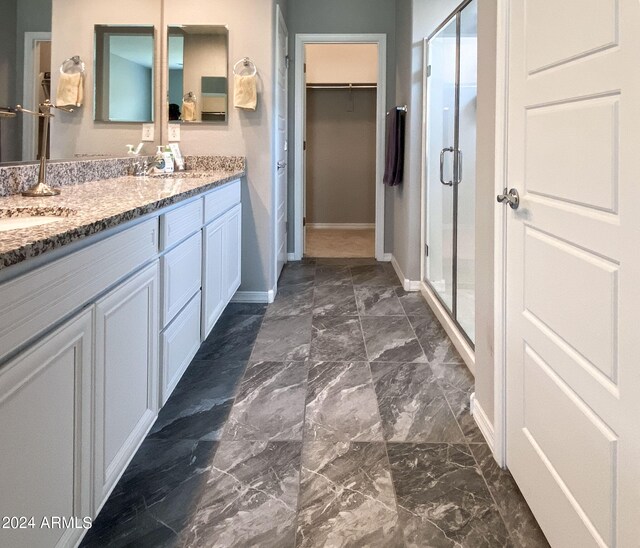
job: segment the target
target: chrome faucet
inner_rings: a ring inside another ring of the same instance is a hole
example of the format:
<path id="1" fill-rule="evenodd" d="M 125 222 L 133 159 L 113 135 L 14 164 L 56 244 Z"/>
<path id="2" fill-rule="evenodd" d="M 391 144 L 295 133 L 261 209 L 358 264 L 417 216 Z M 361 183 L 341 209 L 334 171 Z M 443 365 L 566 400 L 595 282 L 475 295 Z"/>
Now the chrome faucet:
<path id="1" fill-rule="evenodd" d="M 20 105 L 16 105 L 16 111 L 39 117 L 44 119 L 41 143 L 41 149 L 39 169 L 37 182 L 27 190 L 22 192 L 22 196 L 35 197 L 42 197 L 59 195 L 61 191 L 50 187 L 46 182 L 47 148 L 50 120 L 54 116 L 50 111 L 55 108 L 67 112 L 73 112 L 74 109 L 70 107 L 57 107 L 48 99 L 39 105 L 39 111 L 32 111 L 24 108 Z"/>

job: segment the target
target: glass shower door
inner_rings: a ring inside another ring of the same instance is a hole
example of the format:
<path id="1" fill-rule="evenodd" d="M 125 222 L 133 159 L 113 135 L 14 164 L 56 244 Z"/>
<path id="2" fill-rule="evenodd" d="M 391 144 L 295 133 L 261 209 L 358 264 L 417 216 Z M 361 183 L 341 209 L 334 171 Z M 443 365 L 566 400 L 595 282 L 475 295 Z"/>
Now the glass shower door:
<path id="1" fill-rule="evenodd" d="M 477 3 L 473 0 L 463 5 L 427 41 L 427 68 L 426 146 L 425 239 L 427 246 L 425 257 L 425 281 L 431 287 L 472 344 L 475 338 L 475 186 L 477 67 Z"/>
<path id="2" fill-rule="evenodd" d="M 454 205 L 453 194 L 456 113 L 457 22 L 454 18 L 430 40 L 428 49 L 431 71 L 428 81 L 427 140 L 428 145 L 427 156 L 434 161 L 428 162 L 427 193 L 426 200 L 428 205 L 427 220 L 427 239 L 429 250 L 425 270 L 428 282 L 449 310 L 453 312 L 454 290 L 453 267 L 454 237 L 453 212 Z"/>

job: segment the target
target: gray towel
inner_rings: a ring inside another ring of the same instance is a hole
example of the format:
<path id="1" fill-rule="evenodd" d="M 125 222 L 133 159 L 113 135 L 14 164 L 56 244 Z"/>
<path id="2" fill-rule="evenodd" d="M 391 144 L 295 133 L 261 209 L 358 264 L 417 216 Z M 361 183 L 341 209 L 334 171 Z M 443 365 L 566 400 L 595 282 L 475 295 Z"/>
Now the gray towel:
<path id="1" fill-rule="evenodd" d="M 386 120 L 386 147 L 384 183 L 390 186 L 399 185 L 403 179 L 405 136 L 405 121 L 406 111 L 396 108 L 394 108 L 387 113 Z"/>

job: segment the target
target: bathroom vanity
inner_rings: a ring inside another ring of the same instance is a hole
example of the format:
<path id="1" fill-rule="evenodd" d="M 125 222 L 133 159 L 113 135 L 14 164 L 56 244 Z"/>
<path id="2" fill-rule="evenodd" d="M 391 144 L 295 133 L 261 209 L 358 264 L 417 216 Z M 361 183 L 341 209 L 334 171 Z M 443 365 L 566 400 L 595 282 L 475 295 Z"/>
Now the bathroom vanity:
<path id="1" fill-rule="evenodd" d="M 2 542 L 8 546 L 73 546 L 83 537 L 82 518 L 95 518 L 152 425 L 158 413 L 239 286 L 241 261 L 241 179 L 244 175 L 244 163 L 236 169 L 176 175 L 164 178 L 123 177 L 65 187 L 60 197 L 30 201 L 17 197 L 0 198 L 0 222 L 4 214 L 56 217 L 60 219 L 29 228 L 0 232 L 0 470 L 0 515 L 34 518 L 35 528 L 1 530 Z M 78 517 L 76 528 L 39 528 L 42 518 Z"/>

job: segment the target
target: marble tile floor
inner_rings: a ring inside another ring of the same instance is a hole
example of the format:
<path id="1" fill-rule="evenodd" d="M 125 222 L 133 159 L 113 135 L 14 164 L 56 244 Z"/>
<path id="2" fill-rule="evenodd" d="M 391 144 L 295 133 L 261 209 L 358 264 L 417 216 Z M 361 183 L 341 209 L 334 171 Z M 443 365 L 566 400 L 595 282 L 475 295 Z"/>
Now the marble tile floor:
<path id="1" fill-rule="evenodd" d="M 509 473 L 499 469 L 468 411 L 474 380 L 420 294 L 404 292 L 390 266 L 367 259 L 311 259 L 287 265 L 281 275 L 279 296 L 272 305 L 231 304 L 201 348 L 83 542 L 84 547 L 463 547 L 547 547 L 547 542 Z"/>

